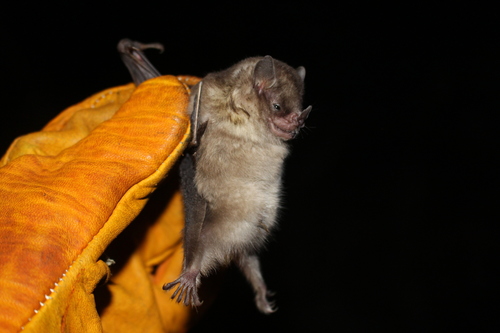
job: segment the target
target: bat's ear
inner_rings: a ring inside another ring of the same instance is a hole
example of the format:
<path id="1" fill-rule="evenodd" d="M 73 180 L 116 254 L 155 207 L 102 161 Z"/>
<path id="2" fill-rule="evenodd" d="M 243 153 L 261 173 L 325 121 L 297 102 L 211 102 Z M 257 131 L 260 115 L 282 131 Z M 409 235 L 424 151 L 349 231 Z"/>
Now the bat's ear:
<path id="1" fill-rule="evenodd" d="M 305 67 L 301 66 L 296 69 L 296 70 L 302 81 L 304 81 L 306 73 Z"/>
<path id="2" fill-rule="evenodd" d="M 263 91 L 272 87 L 276 82 L 276 75 L 275 71 L 274 60 L 270 55 L 266 56 L 256 64 L 254 71 L 254 86 L 257 90 L 260 95 Z"/>

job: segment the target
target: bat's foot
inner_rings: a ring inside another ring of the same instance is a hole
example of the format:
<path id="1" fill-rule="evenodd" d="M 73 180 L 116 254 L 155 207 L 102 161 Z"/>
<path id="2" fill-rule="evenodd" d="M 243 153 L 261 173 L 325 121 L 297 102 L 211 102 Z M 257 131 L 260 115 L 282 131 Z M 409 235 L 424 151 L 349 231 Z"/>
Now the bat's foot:
<path id="1" fill-rule="evenodd" d="M 238 261 L 236 262 L 252 286 L 254 290 L 255 294 L 255 302 L 257 307 L 259 311 L 265 314 L 269 314 L 275 312 L 277 309 L 274 304 L 275 303 L 268 300 L 268 296 L 272 296 L 274 293 L 269 292 L 263 279 L 261 273 L 259 260 L 256 255 L 247 255 L 249 254 L 240 256 Z"/>
<path id="2" fill-rule="evenodd" d="M 277 309 L 274 303 L 274 301 L 269 301 L 267 297 L 272 295 L 272 293 L 268 292 L 258 292 L 255 297 L 255 301 L 256 305 L 260 312 L 264 313 L 265 314 L 270 314 L 276 311 Z"/>
<path id="3" fill-rule="evenodd" d="M 176 280 L 172 282 L 168 283 L 163 286 L 163 290 L 169 291 L 177 285 L 178 285 L 171 297 L 173 299 L 178 303 L 183 302 L 184 305 L 189 306 L 200 306 L 203 302 L 200 301 L 197 292 L 197 280 L 200 273 L 184 273 Z"/>

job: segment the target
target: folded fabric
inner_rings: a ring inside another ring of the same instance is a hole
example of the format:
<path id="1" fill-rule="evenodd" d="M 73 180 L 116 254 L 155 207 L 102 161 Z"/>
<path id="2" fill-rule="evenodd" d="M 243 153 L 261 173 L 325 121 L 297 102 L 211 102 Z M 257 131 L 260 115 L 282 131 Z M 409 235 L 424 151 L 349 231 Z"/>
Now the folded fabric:
<path id="1" fill-rule="evenodd" d="M 190 87 L 200 80 L 194 77 L 163 76 L 146 81 L 137 87 L 132 84 L 105 90 L 62 112 L 40 131 L 16 139 L 0 162 L 0 332 L 151 332 L 181 332 L 187 329 L 193 316 L 192 309 L 173 302 L 161 288 L 162 284 L 176 278 L 181 272 L 183 255 L 181 232 L 183 225 L 182 199 L 175 184 L 175 176 L 165 180 L 165 195 L 159 200 L 161 209 L 155 208 L 154 213 L 141 212 L 158 185 L 172 168 L 186 146 L 189 138 L 189 117 L 186 113 Z"/>

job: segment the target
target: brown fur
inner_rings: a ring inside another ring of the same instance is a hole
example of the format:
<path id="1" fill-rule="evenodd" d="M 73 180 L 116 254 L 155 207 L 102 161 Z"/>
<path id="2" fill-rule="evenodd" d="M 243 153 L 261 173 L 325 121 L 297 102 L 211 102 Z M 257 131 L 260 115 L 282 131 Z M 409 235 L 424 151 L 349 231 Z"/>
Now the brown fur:
<path id="1" fill-rule="evenodd" d="M 289 149 L 285 141 L 295 136 L 304 123 L 310 109 L 302 110 L 303 82 L 305 71 L 302 67 L 296 70 L 287 65 L 268 56 L 249 58 L 224 71 L 207 75 L 203 80 L 198 116 L 198 127 L 204 129 L 195 134 L 198 145 L 195 151 L 182 165 L 183 188 L 186 206 L 185 251 L 185 264 L 184 271 L 180 278 L 164 286 L 167 291 L 179 283 L 173 297 L 187 305 L 200 305 L 197 290 L 201 275 L 207 275 L 219 266 L 236 262 L 255 290 L 257 307 L 264 313 L 274 312 L 273 304 L 267 300 L 267 289 L 261 275 L 257 253 L 276 224 L 278 209 L 280 205 L 281 183 L 283 164 Z M 193 95 L 191 106 L 193 109 L 198 96 Z"/>

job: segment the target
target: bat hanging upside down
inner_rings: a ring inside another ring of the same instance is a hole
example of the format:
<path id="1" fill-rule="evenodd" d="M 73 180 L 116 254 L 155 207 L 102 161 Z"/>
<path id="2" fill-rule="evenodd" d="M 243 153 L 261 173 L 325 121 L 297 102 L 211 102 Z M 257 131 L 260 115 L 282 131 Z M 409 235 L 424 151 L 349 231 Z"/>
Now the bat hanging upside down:
<path id="1" fill-rule="evenodd" d="M 187 305 L 197 306 L 201 304 L 197 291 L 202 276 L 207 276 L 218 267 L 234 263 L 239 267 L 254 289 L 257 308 L 264 313 L 275 312 L 274 303 L 268 300 L 268 291 L 262 276 L 257 253 L 275 227 L 280 200 L 283 164 L 289 150 L 287 141 L 297 136 L 311 110 L 311 106 L 302 109 L 305 72 L 304 67 L 293 68 L 269 56 L 248 58 L 223 71 L 209 74 L 191 90 L 190 107 L 193 139 L 180 164 L 181 186 L 185 205 L 184 256 L 183 271 L 179 278 L 163 286 L 164 290 L 174 290 L 172 298 Z M 143 44 L 127 40 L 121 40 L 118 48 L 133 77 L 136 84 L 160 75 L 140 51 L 150 47 L 162 49 L 161 44 Z"/>

